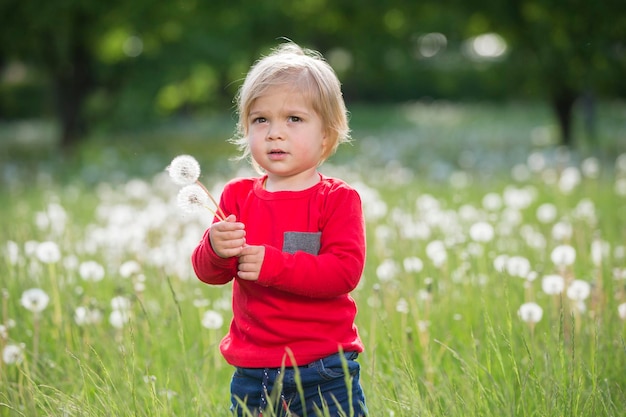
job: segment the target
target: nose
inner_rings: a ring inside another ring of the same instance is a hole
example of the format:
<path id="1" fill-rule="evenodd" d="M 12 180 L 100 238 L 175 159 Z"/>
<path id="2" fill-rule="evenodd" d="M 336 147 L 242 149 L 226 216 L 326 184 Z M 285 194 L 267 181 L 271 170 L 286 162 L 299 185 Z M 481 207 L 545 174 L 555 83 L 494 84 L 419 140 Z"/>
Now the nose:
<path id="1" fill-rule="evenodd" d="M 266 140 L 280 140 L 284 139 L 284 135 L 283 130 L 280 124 L 281 123 L 271 123 L 268 129 Z"/>

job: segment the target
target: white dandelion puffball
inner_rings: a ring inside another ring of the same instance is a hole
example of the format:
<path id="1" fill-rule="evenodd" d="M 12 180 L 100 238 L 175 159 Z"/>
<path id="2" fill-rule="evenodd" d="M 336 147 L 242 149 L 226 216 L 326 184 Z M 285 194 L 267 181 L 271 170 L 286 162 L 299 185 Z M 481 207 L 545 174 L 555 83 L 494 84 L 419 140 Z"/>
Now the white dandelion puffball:
<path id="1" fill-rule="evenodd" d="M 486 222 L 481 221 L 473 224 L 469 230 L 470 237 L 476 242 L 488 242 L 492 240 L 494 236 L 494 229 L 492 225 Z"/>
<path id="2" fill-rule="evenodd" d="M 61 253 L 58 246 L 55 242 L 49 241 L 38 243 L 35 252 L 38 259 L 43 263 L 50 264 L 55 263 L 59 261 L 61 257 Z"/>
<path id="3" fill-rule="evenodd" d="M 622 320 L 626 320 L 626 302 L 624 303 L 620 303 L 622 304 L 618 305 L 618 312 L 619 316 Z"/>
<path id="4" fill-rule="evenodd" d="M 41 289 L 37 288 L 33 288 L 23 292 L 22 296 L 20 301 L 23 307 L 34 313 L 38 313 L 42 311 L 46 308 L 48 304 L 50 299 L 46 292 Z"/>
<path id="5" fill-rule="evenodd" d="M 534 302 L 528 302 L 523 304 L 522 304 L 518 310 L 518 315 L 523 322 L 532 323 L 536 323 L 540 321 L 542 317 L 543 313 L 543 309 L 539 305 Z"/>
<path id="6" fill-rule="evenodd" d="M 204 207 L 208 207 L 209 203 L 209 198 L 203 189 L 197 183 L 183 187 L 179 192 L 177 198 L 177 202 L 180 208 L 187 213 L 193 213 Z"/>
<path id="7" fill-rule="evenodd" d="M 120 310 L 113 310 L 109 316 L 109 322 L 111 326 L 117 329 L 122 329 L 126 323 L 128 323 L 130 319 L 128 312 Z"/>
<path id="8" fill-rule="evenodd" d="M 8 365 L 16 364 L 20 364 L 24 358 L 23 349 L 21 346 L 14 344 L 7 344 L 4 348 L 2 352 L 2 358 L 4 363 Z"/>
<path id="9" fill-rule="evenodd" d="M 80 306 L 75 309 L 74 319 L 77 325 L 82 326 L 92 324 L 99 324 L 102 320 L 102 313 L 97 309 L 92 309 L 82 306 Z"/>
<path id="10" fill-rule="evenodd" d="M 572 265 L 576 258 L 576 250 L 572 246 L 568 245 L 559 245 L 553 249 L 550 256 L 553 263 L 557 266 L 563 267 Z"/>
<path id="11" fill-rule="evenodd" d="M 95 261 L 84 261 L 79 266 L 79 274 L 83 280 L 87 281 L 98 282 L 102 280 L 105 275 L 105 271 L 102 265 Z"/>
<path id="12" fill-rule="evenodd" d="M 520 256 L 515 255 L 508 258 L 506 262 L 506 271 L 511 275 L 517 277 L 523 278 L 527 278 L 527 277 L 531 271 L 531 266 L 530 262 L 527 258 Z"/>
<path id="13" fill-rule="evenodd" d="M 424 265 L 422 260 L 418 257 L 408 257 L 403 260 L 403 266 L 406 272 L 411 273 L 418 273 L 422 271 Z"/>
<path id="14" fill-rule="evenodd" d="M 122 311 L 126 312 L 130 310 L 131 306 L 131 301 L 127 298 L 123 296 L 117 296 L 112 298 L 110 304 L 112 309 L 115 310 Z"/>
<path id="15" fill-rule="evenodd" d="M 199 178 L 201 171 L 200 166 L 196 159 L 189 155 L 181 155 L 176 157 L 175 157 L 167 168 L 167 170 L 172 180 L 177 184 L 183 186 L 195 183 Z"/>
<path id="16" fill-rule="evenodd" d="M 222 327 L 224 321 L 223 316 L 218 312 L 213 310 L 209 310 L 204 313 L 202 318 L 201 323 L 204 328 L 211 329 L 218 329 Z"/>
<path id="17" fill-rule="evenodd" d="M 393 280 L 397 275 L 400 271 L 398 266 L 394 260 L 388 259 L 383 260 L 378 266 L 376 270 L 376 274 L 379 280 L 383 282 L 387 282 Z"/>
<path id="18" fill-rule="evenodd" d="M 542 282 L 542 289 L 546 294 L 551 295 L 557 295 L 563 292 L 565 286 L 565 282 L 564 278 L 560 275 L 554 274 L 550 274 L 552 275 L 547 275 L 543 277 Z"/>
<path id="19" fill-rule="evenodd" d="M 539 222 L 546 224 L 555 221 L 557 217 L 557 209 L 555 205 L 551 203 L 544 203 L 539 206 L 536 211 L 536 216 Z"/>
<path id="20" fill-rule="evenodd" d="M 589 283 L 585 281 L 581 280 L 574 280 L 567 289 L 566 293 L 568 298 L 574 301 L 583 301 L 589 297 L 591 291 L 591 287 Z"/>

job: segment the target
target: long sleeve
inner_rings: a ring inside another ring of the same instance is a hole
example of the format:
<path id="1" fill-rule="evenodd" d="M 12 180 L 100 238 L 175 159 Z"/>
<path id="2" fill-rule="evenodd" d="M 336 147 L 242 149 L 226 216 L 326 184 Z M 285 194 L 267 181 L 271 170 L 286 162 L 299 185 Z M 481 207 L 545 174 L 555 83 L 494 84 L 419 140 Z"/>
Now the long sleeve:
<path id="1" fill-rule="evenodd" d="M 208 284 L 217 285 L 225 284 L 231 281 L 234 277 L 237 271 L 237 258 L 232 258 L 224 259 L 219 257 L 214 251 L 211 245 L 209 237 L 210 229 L 207 229 L 202 238 L 199 244 L 195 249 L 192 255 L 192 266 L 198 278 L 202 281 Z"/>
<path id="2" fill-rule="evenodd" d="M 328 194 L 321 218 L 321 240 L 319 254 L 315 255 L 301 251 L 290 254 L 272 246 L 266 245 L 265 259 L 258 283 L 263 286 L 273 287 L 288 292 L 309 297 L 335 297 L 349 293 L 357 286 L 363 271 L 365 256 L 365 235 L 361 201 L 355 190 L 339 189 Z"/>

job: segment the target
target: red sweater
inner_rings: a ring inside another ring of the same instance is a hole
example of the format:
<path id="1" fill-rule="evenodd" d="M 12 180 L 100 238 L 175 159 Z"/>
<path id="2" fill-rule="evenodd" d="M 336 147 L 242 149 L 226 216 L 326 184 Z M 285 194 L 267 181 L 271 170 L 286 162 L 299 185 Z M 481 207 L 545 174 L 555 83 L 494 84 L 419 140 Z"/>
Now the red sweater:
<path id="1" fill-rule="evenodd" d="M 357 285 L 362 274 L 365 260 L 365 235 L 361 201 L 357 192 L 342 181 L 320 175 L 321 181 L 311 188 L 296 192 L 287 191 L 269 192 L 263 188 L 265 177 L 233 180 L 226 185 L 222 193 L 220 205 L 226 214 L 235 214 L 237 220 L 245 224 L 247 245 L 265 245 L 265 256 L 258 281 L 248 281 L 236 278 L 237 258 L 219 258 L 211 247 L 208 229 L 192 256 L 192 263 L 196 274 L 201 281 L 216 285 L 225 284 L 233 280 L 233 317 L 229 332 L 222 340 L 220 348 L 227 362 L 235 366 L 255 368 L 268 367 L 280 367 L 284 359 L 287 366 L 293 365 L 286 353 L 288 347 L 293 353 L 297 365 L 304 365 L 337 352 L 340 347 L 345 351 L 363 351 L 363 346 L 354 322 L 357 311 L 355 302 L 349 294 Z"/>

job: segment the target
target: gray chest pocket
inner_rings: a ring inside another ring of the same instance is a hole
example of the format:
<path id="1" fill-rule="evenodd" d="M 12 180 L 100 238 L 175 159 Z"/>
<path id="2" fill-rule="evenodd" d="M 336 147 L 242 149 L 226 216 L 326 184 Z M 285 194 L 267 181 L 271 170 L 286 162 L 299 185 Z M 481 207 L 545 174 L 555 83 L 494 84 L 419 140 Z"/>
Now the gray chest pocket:
<path id="1" fill-rule="evenodd" d="M 283 252 L 294 254 L 297 251 L 302 251 L 314 255 L 318 255 L 320 248 L 321 232 L 285 232 L 284 235 Z"/>

